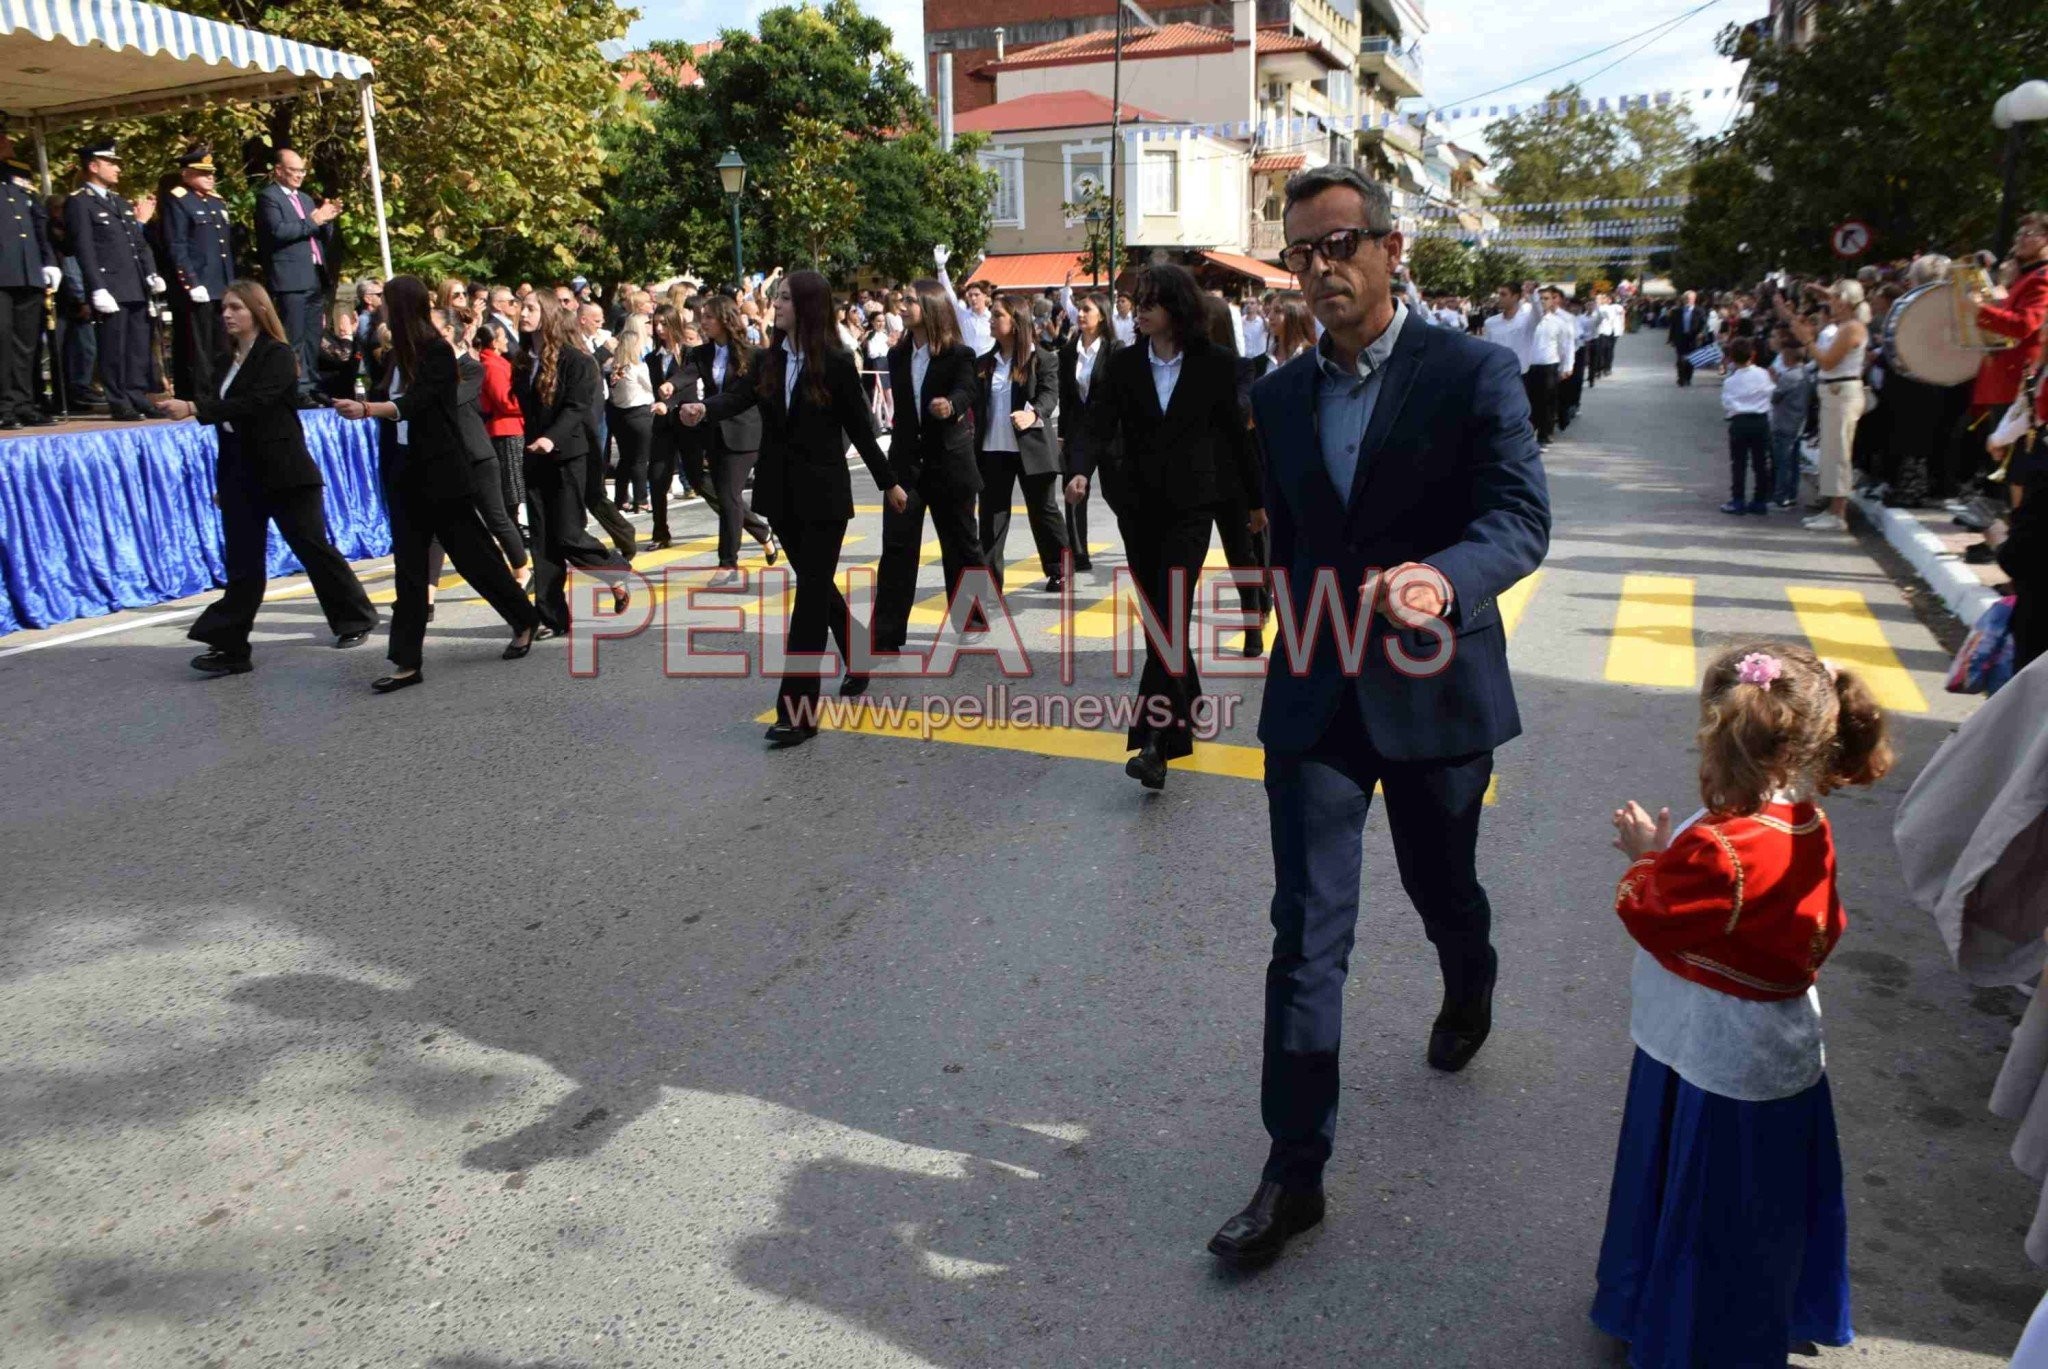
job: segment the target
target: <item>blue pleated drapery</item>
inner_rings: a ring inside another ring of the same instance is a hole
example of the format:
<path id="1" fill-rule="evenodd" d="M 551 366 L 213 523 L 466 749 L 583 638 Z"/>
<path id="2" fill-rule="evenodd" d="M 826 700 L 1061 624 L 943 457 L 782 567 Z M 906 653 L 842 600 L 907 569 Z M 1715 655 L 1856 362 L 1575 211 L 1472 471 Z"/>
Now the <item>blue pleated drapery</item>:
<path id="1" fill-rule="evenodd" d="M 224 580 L 220 515 L 213 505 L 217 442 L 211 426 L 183 423 L 13 438 L 0 445 L 0 634 L 148 606 L 205 591 Z M 308 410 L 301 415 L 309 448 L 326 481 L 325 502 L 330 538 L 346 558 L 357 560 L 389 554 L 391 537 L 378 474 L 375 424 L 345 422 L 328 410 Z M 300 566 L 272 527 L 267 558 L 271 576 L 295 572 Z"/>

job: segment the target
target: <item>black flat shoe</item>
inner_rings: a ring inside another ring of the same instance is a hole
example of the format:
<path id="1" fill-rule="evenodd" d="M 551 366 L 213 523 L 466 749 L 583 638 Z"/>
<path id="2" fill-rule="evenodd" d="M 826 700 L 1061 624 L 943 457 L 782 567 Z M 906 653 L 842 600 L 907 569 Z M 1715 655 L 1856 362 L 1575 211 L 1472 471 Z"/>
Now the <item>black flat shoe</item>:
<path id="1" fill-rule="evenodd" d="M 673 544 L 671 538 L 665 534 L 654 538 L 649 544 L 650 550 L 666 550 Z"/>
<path id="2" fill-rule="evenodd" d="M 802 744 L 818 734 L 817 726 L 799 727 L 789 723 L 779 722 L 770 727 L 765 734 L 765 739 L 778 749 L 783 749 Z"/>
<path id="3" fill-rule="evenodd" d="M 537 636 L 538 629 L 524 634 L 526 640 L 522 642 L 517 637 L 505 647 L 501 654 L 501 659 L 509 661 L 523 659 L 528 655 Z"/>
<path id="4" fill-rule="evenodd" d="M 253 670 L 253 661 L 247 656 L 231 656 L 217 650 L 213 650 L 191 659 L 190 664 L 192 668 L 208 676 L 220 676 L 249 673 Z"/>
<path id="5" fill-rule="evenodd" d="M 372 689 L 381 694 L 386 694 L 424 683 L 423 672 L 415 672 L 409 675 L 380 677 L 372 683 Z"/>
<path id="6" fill-rule="evenodd" d="M 1048 577 L 1045 587 L 1047 593 L 1059 593 L 1063 586 L 1063 577 L 1056 573 Z"/>
<path id="7" fill-rule="evenodd" d="M 762 543 L 764 560 L 766 565 L 773 566 L 777 563 L 780 553 L 780 547 L 778 539 L 771 533 L 767 539 Z"/>
<path id="8" fill-rule="evenodd" d="M 1246 633 L 1243 655 L 1247 659 L 1260 657 L 1264 654 L 1265 646 L 1263 631 L 1259 629 L 1252 629 Z"/>
<path id="9" fill-rule="evenodd" d="M 1325 1201 L 1322 1189 L 1289 1189 L 1274 1181 L 1261 1181 L 1250 1203 L 1225 1223 L 1208 1244 L 1208 1250 L 1232 1268 L 1256 1268 L 1269 1263 L 1281 1253 L 1289 1239 L 1320 1224 L 1325 1214 Z"/>
<path id="10" fill-rule="evenodd" d="M 1455 1001 L 1447 988 L 1443 1005 L 1432 1026 L 1427 1049 L 1427 1062 L 1434 1068 L 1448 1072 L 1459 1072 L 1476 1056 L 1490 1033 L 1492 1021 L 1492 1000 L 1498 972 L 1498 953 L 1488 948 L 1492 961 L 1482 988 Z"/>
<path id="11" fill-rule="evenodd" d="M 21 426 L 27 428 L 38 428 L 56 426 L 60 420 L 48 414 L 39 411 L 29 415 L 19 416 L 18 421 Z"/>
<path id="12" fill-rule="evenodd" d="M 1167 771 L 1167 765 L 1161 743 L 1155 738 L 1146 742 L 1139 752 L 1127 761 L 1125 774 L 1139 780 L 1144 787 L 1153 790 L 1163 790 Z"/>
<path id="13" fill-rule="evenodd" d="M 352 649 L 365 643 L 370 635 L 370 628 L 358 631 L 338 635 L 333 646 L 337 649 Z"/>
<path id="14" fill-rule="evenodd" d="M 845 698 L 867 694 L 871 678 L 866 674 L 848 674 L 842 680 L 837 692 Z"/>
<path id="15" fill-rule="evenodd" d="M 424 620 L 431 623 L 435 619 L 436 608 L 435 604 L 430 603 L 425 609 Z"/>
<path id="16" fill-rule="evenodd" d="M 1087 559 L 1079 559 L 1074 562 L 1073 568 L 1075 572 L 1079 573 L 1092 571 L 1092 562 Z"/>

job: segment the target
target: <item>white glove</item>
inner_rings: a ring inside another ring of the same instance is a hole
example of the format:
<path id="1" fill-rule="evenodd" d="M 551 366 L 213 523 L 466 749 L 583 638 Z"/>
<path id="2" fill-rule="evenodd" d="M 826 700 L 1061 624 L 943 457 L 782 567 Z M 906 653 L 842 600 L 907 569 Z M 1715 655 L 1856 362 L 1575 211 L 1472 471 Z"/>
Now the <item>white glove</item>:
<path id="1" fill-rule="evenodd" d="M 44 281 L 46 290 L 55 290 L 61 287 L 62 279 L 61 269 L 57 267 L 44 267 L 42 271 L 42 277 Z"/>
<path id="2" fill-rule="evenodd" d="M 933 258 L 935 265 L 943 269 L 950 259 L 950 253 L 948 247 L 943 244 L 937 244 L 933 250 Z"/>
<path id="3" fill-rule="evenodd" d="M 102 314 L 112 314 L 120 312 L 120 305 L 107 289 L 99 289 L 92 293 L 91 300 L 93 307 Z"/>
<path id="4" fill-rule="evenodd" d="M 167 289 L 166 283 L 161 276 L 153 274 L 146 278 L 148 286 L 152 293 L 164 293 Z"/>
<path id="5" fill-rule="evenodd" d="M 210 302 L 210 292 L 202 285 L 189 288 L 188 294 L 192 303 L 203 304 Z"/>

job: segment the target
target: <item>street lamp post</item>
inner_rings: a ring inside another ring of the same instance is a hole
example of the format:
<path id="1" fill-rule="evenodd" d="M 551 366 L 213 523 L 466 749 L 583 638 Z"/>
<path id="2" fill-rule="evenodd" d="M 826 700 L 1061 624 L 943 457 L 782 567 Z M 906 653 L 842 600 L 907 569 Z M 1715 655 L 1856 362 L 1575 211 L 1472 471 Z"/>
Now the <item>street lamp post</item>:
<path id="1" fill-rule="evenodd" d="M 1998 99 L 1993 108 L 1993 126 L 2008 131 L 2003 162 L 2003 190 L 1994 248 L 1996 256 L 2002 260 L 2010 248 L 2016 216 L 2022 141 L 2026 124 L 2048 121 L 2048 80 L 2026 81 Z"/>
<path id="2" fill-rule="evenodd" d="M 735 272 L 734 282 L 735 288 L 742 287 L 744 279 L 740 206 L 747 174 L 746 164 L 736 149 L 729 147 L 715 165 L 729 204 L 732 218 L 734 268 Z"/>
<path id="3" fill-rule="evenodd" d="M 1091 267 L 1091 287 L 1099 288 L 1104 247 L 1101 238 L 1101 233 L 1104 215 L 1099 201 L 1090 206 L 1085 215 Z"/>

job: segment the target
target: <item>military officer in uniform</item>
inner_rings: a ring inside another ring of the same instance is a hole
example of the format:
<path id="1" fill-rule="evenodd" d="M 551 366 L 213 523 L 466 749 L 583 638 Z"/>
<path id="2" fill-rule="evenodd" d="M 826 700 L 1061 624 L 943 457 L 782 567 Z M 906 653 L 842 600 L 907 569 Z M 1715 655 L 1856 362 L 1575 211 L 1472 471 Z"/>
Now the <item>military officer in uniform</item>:
<path id="1" fill-rule="evenodd" d="M 82 152 L 83 182 L 66 202 L 65 220 L 71 253 L 76 257 L 95 316 L 99 368 L 112 419 L 134 422 L 155 413 L 148 392 L 151 371 L 148 305 L 151 289 L 161 287 L 141 225 L 137 222 L 132 205 L 114 190 L 120 176 L 120 163 L 112 140 L 90 142 Z"/>
<path id="2" fill-rule="evenodd" d="M 36 404 L 36 361 L 38 342 L 45 315 L 47 294 L 61 282 L 59 262 L 49 240 L 46 211 L 29 167 L 17 159 L 12 137 L 0 131 L 0 430 L 54 423 Z"/>
<path id="3" fill-rule="evenodd" d="M 173 375 L 176 395 L 194 400 L 212 379 L 215 358 L 227 348 L 220 310 L 227 286 L 235 277 L 227 205 L 215 192 L 215 167 L 208 147 L 198 144 L 180 157 L 181 184 L 171 189 L 162 206 L 162 239 L 174 279 L 169 293 L 173 320 Z"/>

